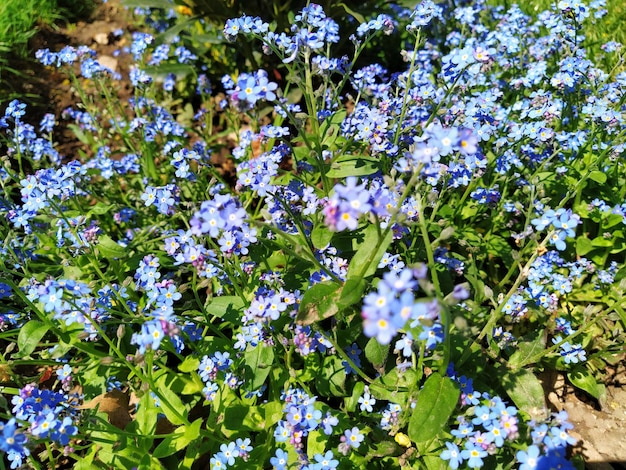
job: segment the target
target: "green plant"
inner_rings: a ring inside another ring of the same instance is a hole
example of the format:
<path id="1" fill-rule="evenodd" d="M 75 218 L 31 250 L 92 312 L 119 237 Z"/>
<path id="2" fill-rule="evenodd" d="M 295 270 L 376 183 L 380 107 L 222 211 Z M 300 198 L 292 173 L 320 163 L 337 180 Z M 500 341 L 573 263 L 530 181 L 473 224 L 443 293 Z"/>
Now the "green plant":
<path id="1" fill-rule="evenodd" d="M 357 28 L 356 52 L 348 59 L 332 57 L 330 46 L 339 40 L 320 7 L 312 5 L 300 14 L 290 35 L 277 41 L 271 24 L 242 17 L 227 20 L 223 35 L 231 41 L 239 35 L 279 57 L 288 73 L 282 87 L 264 69 L 223 77 L 224 99 L 178 104 L 176 75 L 167 82 L 151 74 L 153 64 L 191 66 L 192 54 L 176 41 L 160 43 L 146 32 L 132 34 L 132 101 L 116 97 L 118 77 L 81 48 L 37 54 L 44 64 L 65 68 L 81 99 L 80 108 L 66 111 L 91 158 L 65 163 L 55 151 L 49 116 L 36 131 L 23 122 L 26 105 L 14 101 L 0 120 L 9 154 L 0 170 L 0 240 L 0 372 L 14 383 L 2 390 L 0 448 L 16 466 L 23 459 L 55 469 L 66 456 L 79 468 L 263 468 L 315 470 L 417 468 L 575 468 L 567 459 L 572 437 L 566 413 L 550 413 L 537 372 L 560 371 L 574 387 L 599 400 L 604 395 L 601 372 L 623 356 L 625 314 L 626 170 L 623 161 L 626 127 L 621 111 L 625 75 L 614 77 L 578 53 L 585 11 L 558 10 L 549 29 L 532 23 L 516 6 L 507 11 L 484 10 L 480 19 L 467 7 L 445 12 L 426 0 L 403 20 L 414 45 L 404 73 L 390 76 L 378 65 L 355 67 L 368 42 L 392 31 L 393 17 L 376 17 Z M 237 145 L 228 152 L 237 180 L 228 186 L 211 156 L 225 149 L 210 125 L 218 112 Z M 350 102 L 343 91 L 349 84 L 355 92 Z M 436 22 L 448 29 L 428 30 Z M 195 93 L 210 94 L 203 85 Z"/>
<path id="2" fill-rule="evenodd" d="M 92 11 L 95 5 L 94 0 L 5 0 L 0 3 L 0 106 L 19 94 L 21 99 L 25 99 L 22 84 L 33 80 L 26 70 L 32 67 L 30 41 L 42 27 L 54 27 L 60 21 L 74 21 L 88 16 Z"/>

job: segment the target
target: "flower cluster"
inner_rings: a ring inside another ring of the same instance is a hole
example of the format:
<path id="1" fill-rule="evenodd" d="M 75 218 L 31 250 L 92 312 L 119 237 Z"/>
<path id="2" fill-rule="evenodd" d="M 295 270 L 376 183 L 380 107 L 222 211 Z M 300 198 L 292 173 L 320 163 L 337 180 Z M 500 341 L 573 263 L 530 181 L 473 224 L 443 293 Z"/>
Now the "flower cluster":
<path id="1" fill-rule="evenodd" d="M 221 81 L 230 96 L 231 102 L 235 108 L 244 110 L 251 109 L 259 100 L 274 101 L 278 98 L 274 92 L 278 86 L 275 82 L 269 81 L 267 72 L 263 70 L 259 70 L 254 74 L 242 73 L 238 78 L 236 84 L 227 76 Z"/>
<path id="2" fill-rule="evenodd" d="M 457 416 L 457 428 L 450 430 L 454 440 L 445 443 L 446 448 L 441 454 L 441 458 L 447 461 L 450 468 L 456 469 L 464 464 L 470 468 L 482 468 L 485 464 L 484 459 L 489 455 L 497 454 L 497 449 L 507 446 L 516 447 L 519 440 L 525 440 L 524 433 L 529 432 L 532 443 L 526 450 L 517 452 L 517 461 L 522 464 L 522 468 L 554 468 L 574 468 L 565 455 L 567 446 L 577 442 L 567 431 L 573 427 L 567 420 L 567 415 L 565 411 L 552 415 L 549 419 L 532 421 L 528 425 L 528 430 L 523 429 L 516 407 L 508 404 L 499 397 L 475 390 L 473 386 L 473 380 L 464 376 L 453 376 L 461 388 L 461 403 L 466 412 Z"/>
<path id="3" fill-rule="evenodd" d="M 24 459 L 30 455 L 30 450 L 26 446 L 29 440 L 48 440 L 61 446 L 68 447 L 72 438 L 78 434 L 76 423 L 78 419 L 76 408 L 78 397 L 74 397 L 57 392 L 41 389 L 34 385 L 28 385 L 20 390 L 18 395 L 14 396 L 12 400 L 13 407 L 12 412 L 15 417 L 0 426 L 2 433 L 0 437 L 0 450 L 6 453 L 12 468 L 20 468 Z M 16 419 L 23 423 L 29 423 L 24 427 L 18 427 Z"/>
<path id="4" fill-rule="evenodd" d="M 250 445 L 252 441 L 248 438 L 243 439 L 239 438 L 236 441 L 220 445 L 220 451 L 212 456 L 210 460 L 211 467 L 215 469 L 227 468 L 230 466 L 234 465 L 237 458 L 241 458 L 244 462 L 248 460 L 249 454 L 254 448 Z"/>
<path id="5" fill-rule="evenodd" d="M 398 273 L 391 271 L 387 272 L 379 282 L 376 291 L 366 295 L 363 300 L 362 316 L 364 320 L 363 327 L 364 334 L 369 337 L 375 337 L 382 344 L 389 344 L 394 336 L 409 323 L 410 328 L 420 330 L 419 339 L 425 339 L 430 349 L 442 339 L 442 331 L 439 322 L 439 307 L 437 302 L 420 302 L 415 300 L 415 295 L 418 285 L 414 271 L 406 267 Z M 409 333 L 396 345 L 397 349 L 410 351 L 413 343 L 411 334 Z"/>
<path id="6" fill-rule="evenodd" d="M 279 421 L 274 431 L 274 436 L 277 442 L 288 442 L 298 454 L 300 461 L 306 465 L 308 460 L 304 447 L 306 437 L 314 430 L 320 429 L 327 435 L 333 434 L 333 429 L 338 423 L 338 419 L 328 413 L 324 416 L 316 406 L 316 398 L 308 396 L 303 390 L 291 388 L 281 395 L 285 405 L 284 410 L 285 418 Z M 312 469 L 320 469 L 328 467 L 330 463 L 320 465 L 324 460 L 333 461 L 332 451 L 323 455 L 314 456 L 316 462 L 305 468 Z M 277 468 L 286 468 L 286 460 L 281 461 L 285 456 L 284 450 L 278 449 L 275 456 L 271 459 L 271 463 Z M 363 436 L 358 433 L 358 428 L 354 430 L 345 432 L 356 437 L 350 440 L 356 443 L 353 447 L 358 447 L 358 443 L 363 440 Z"/>
<path id="7" fill-rule="evenodd" d="M 0 248 L 0 329 L 5 340 L 15 339 L 18 349 L 7 348 L 7 361 L 27 356 L 61 364 L 39 383 L 14 392 L 14 417 L 0 423 L 0 447 L 16 468 L 30 458 L 35 466 L 63 451 L 69 459 L 91 458 L 114 468 L 119 442 L 107 422 L 81 420 L 69 396 L 42 388 L 52 381 L 64 392 L 75 382 L 74 370 L 84 368 L 83 391 L 93 396 L 110 390 L 151 391 L 159 410 L 176 429 L 161 441 L 147 434 L 137 412 L 129 411 L 137 439 L 124 441 L 128 466 L 141 466 L 163 456 L 172 461 L 201 449 L 214 468 L 243 467 L 256 458 L 275 468 L 317 470 L 425 464 L 423 452 L 416 452 L 415 408 L 432 406 L 440 427 L 431 447 L 450 468 L 487 468 L 502 462 L 522 468 L 570 467 L 565 454 L 573 442 L 564 413 L 527 420 L 532 413 L 512 389 L 490 380 L 477 392 L 471 379 L 443 370 L 449 361 L 466 364 L 521 360 L 512 345 L 532 346 L 535 365 L 585 371 L 610 358 L 624 319 L 605 307 L 622 294 L 625 204 L 616 182 L 623 179 L 625 74 L 598 67 L 619 46 L 607 43 L 599 60 L 591 60 L 579 23 L 602 13 L 602 0 L 589 5 L 565 1 L 534 19 L 517 7 L 490 7 L 485 0 L 450 5 L 424 0 L 411 9 L 393 6 L 353 26 L 352 55 L 331 56 L 343 47 L 338 24 L 313 2 L 292 15 L 291 27 L 278 32 L 270 22 L 248 15 L 226 21 L 226 40 L 254 39 L 283 62 L 284 80 L 268 70 L 228 70 L 219 97 L 208 79 L 216 71 L 193 50 L 184 46 L 196 30 L 215 32 L 209 20 L 163 34 L 185 7 L 143 11 L 154 31 L 135 32 L 129 42 L 110 35 L 128 57 L 132 98 L 120 103 L 112 99 L 120 76 L 100 65 L 90 47 L 38 52 L 42 64 L 67 70 L 75 89 L 99 90 L 104 107 L 89 99 L 34 125 L 26 123 L 24 103 L 9 102 L 0 121 L 7 156 L 0 168 L 3 244 Z M 398 54 L 406 66 L 367 62 L 369 44 L 408 34 L 416 41 Z M 80 137 L 82 163 L 59 155 L 52 142 L 56 119 L 67 121 Z M 450 410 L 428 402 L 428 385 L 441 378 L 441 403 L 452 396 Z M 74 451 L 69 447 L 79 434 L 105 437 Z M 517 382 L 520 376 L 502 367 L 502 383 Z M 34 446 L 50 442 L 46 453 L 33 452 Z M 191 437 L 194 422 L 207 430 Z"/>
<path id="8" fill-rule="evenodd" d="M 531 221 L 537 231 L 542 231 L 551 225 L 553 231 L 550 237 L 550 243 L 554 245 L 557 250 L 563 251 L 566 248 L 565 239 L 575 237 L 575 232 L 574 228 L 580 223 L 580 217 L 571 211 L 561 208 L 556 210 L 548 209 L 539 214 L 541 215 Z"/>
<path id="9" fill-rule="evenodd" d="M 212 402 L 215 398 L 219 390 L 221 383 L 233 389 L 240 387 L 243 383 L 236 373 L 235 363 L 230 357 L 230 353 L 217 351 L 214 355 L 203 357 L 198 368 L 198 372 L 205 385 L 203 389 L 203 394 L 207 401 Z"/>
<path id="10" fill-rule="evenodd" d="M 147 207 L 155 205 L 160 213 L 166 215 L 171 215 L 174 213 L 174 209 L 179 200 L 180 192 L 179 188 L 172 183 L 162 187 L 157 187 L 147 186 L 141 197 Z"/>
<path id="11" fill-rule="evenodd" d="M 177 289 L 176 284 L 170 279 L 161 280 L 160 263 L 158 258 L 154 256 L 146 256 L 140 262 L 134 276 L 138 292 L 145 291 L 145 295 L 140 304 L 142 314 L 148 319 L 141 326 L 141 331 L 132 334 L 131 343 L 138 346 L 138 351 L 144 355 L 148 348 L 154 351 L 159 349 L 164 338 L 169 337 L 178 353 L 184 349 L 185 343 L 181 335 L 184 331 L 192 336 L 194 328 L 192 323 L 182 322 L 174 313 L 174 302 L 181 298 L 181 294 Z"/>
<path id="12" fill-rule="evenodd" d="M 226 23 L 224 30 L 225 37 L 232 41 L 240 34 L 261 39 L 264 44 L 264 51 L 273 51 L 278 54 L 285 63 L 291 63 L 300 55 L 307 57 L 313 52 L 320 52 L 325 46 L 339 41 L 339 28 L 335 21 L 327 17 L 322 7 L 316 4 L 310 4 L 301 10 L 294 18 L 291 28 L 291 35 L 284 32 L 276 33 L 269 31 L 269 24 L 258 18 L 253 18 L 245 15 L 239 18 L 230 19 Z"/>
<path id="13" fill-rule="evenodd" d="M 336 185 L 334 189 L 334 195 L 328 202 L 324 209 L 325 221 L 327 225 L 339 231 L 356 229 L 361 215 L 369 213 L 372 208 L 370 201 L 371 196 L 370 192 L 366 189 L 364 184 L 358 184 L 357 177 L 350 177 L 345 180 L 345 185 Z"/>

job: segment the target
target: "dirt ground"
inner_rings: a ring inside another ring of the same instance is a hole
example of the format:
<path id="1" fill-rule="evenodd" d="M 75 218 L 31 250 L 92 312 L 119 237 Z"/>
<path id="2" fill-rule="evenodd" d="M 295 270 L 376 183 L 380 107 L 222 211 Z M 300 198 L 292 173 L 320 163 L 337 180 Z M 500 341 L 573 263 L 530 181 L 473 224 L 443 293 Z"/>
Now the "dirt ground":
<path id="1" fill-rule="evenodd" d="M 573 434 L 580 441 L 575 452 L 582 452 L 588 469 L 597 470 L 626 469 L 626 364 L 623 360 L 621 364 L 611 376 L 607 386 L 606 397 L 598 402 L 576 391 L 562 376 L 554 374 L 544 380 L 547 401 L 555 411 L 565 409 L 575 427 Z M 88 45 L 97 51 L 99 62 L 123 74 L 128 73 L 128 63 L 124 56 L 115 57 L 114 51 L 128 44 L 114 37 L 113 32 L 119 28 L 128 30 L 130 24 L 128 13 L 120 4 L 120 0 L 109 0 L 104 4 L 100 5 L 89 19 L 56 31 L 48 30 L 42 32 L 33 39 L 33 50 L 46 47 L 52 50 L 58 50 L 65 45 Z M 55 112 L 59 117 L 62 110 L 75 103 L 76 99 L 65 76 L 55 71 L 32 66 L 33 84 L 25 84 L 27 91 L 41 93 L 49 107 L 42 112 Z M 57 141 L 61 142 L 60 154 L 71 155 L 74 149 L 82 144 L 72 138 L 71 133 L 61 125 Z M 129 81 L 123 81 L 118 91 L 122 97 L 130 92 Z"/>

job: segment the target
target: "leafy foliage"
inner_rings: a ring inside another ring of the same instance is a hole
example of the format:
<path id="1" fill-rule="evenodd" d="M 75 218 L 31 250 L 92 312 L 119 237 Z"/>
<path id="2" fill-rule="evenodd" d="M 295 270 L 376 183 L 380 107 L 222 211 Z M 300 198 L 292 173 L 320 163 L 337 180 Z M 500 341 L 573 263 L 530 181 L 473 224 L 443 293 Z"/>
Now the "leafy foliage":
<path id="1" fill-rule="evenodd" d="M 17 468 L 24 460 L 53 467 L 69 461 L 76 467 L 190 468 L 199 464 L 213 468 L 400 468 L 435 468 L 574 467 L 567 457 L 574 440 L 566 413 L 549 413 L 537 372 L 555 370 L 596 400 L 604 394 L 602 371 L 622 358 L 626 315 L 623 257 L 625 210 L 623 76 L 616 67 L 605 73 L 598 64 L 613 57 L 610 48 L 597 64 L 584 56 L 582 28 L 591 12 L 585 5 L 565 3 L 535 19 L 514 6 L 506 10 L 478 2 L 454 8 L 425 1 L 410 9 L 366 18 L 354 30 L 354 53 L 347 58 L 332 55 L 341 38 L 339 25 L 316 4 L 294 13 L 290 33 L 259 17 L 241 16 L 226 20 L 222 37 L 274 55 L 287 72 L 281 85 L 263 68 L 224 76 L 216 93 L 186 38 L 166 33 L 177 10 L 144 11 L 156 32 L 134 32 L 130 39 L 132 99 L 123 103 L 114 93 L 119 76 L 98 63 L 89 47 L 37 52 L 43 65 L 64 69 L 82 99 L 80 107 L 65 112 L 83 146 L 76 161 L 58 154 L 52 136 L 56 116 L 45 116 L 38 129 L 24 122 L 25 104 L 13 100 L 1 120 L 7 151 L 2 167 L 0 317 L 5 401 L 0 448 Z M 405 69 L 395 75 L 379 64 L 358 65 L 361 52 L 401 28 Z"/>

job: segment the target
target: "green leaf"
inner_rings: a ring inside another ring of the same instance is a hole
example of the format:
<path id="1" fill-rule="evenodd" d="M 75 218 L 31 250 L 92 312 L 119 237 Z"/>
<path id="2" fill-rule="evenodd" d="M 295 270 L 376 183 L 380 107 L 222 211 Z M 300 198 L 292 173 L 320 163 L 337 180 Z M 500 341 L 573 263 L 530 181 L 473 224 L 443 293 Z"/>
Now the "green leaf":
<path id="1" fill-rule="evenodd" d="M 324 358 L 322 366 L 321 373 L 315 379 L 316 388 L 322 396 L 346 396 L 345 389 L 346 372 L 341 359 L 336 356 L 329 356 Z"/>
<path id="2" fill-rule="evenodd" d="M 143 470 L 163 470 L 164 467 L 161 464 L 156 458 L 149 454 L 144 452 L 142 457 L 137 468 Z"/>
<path id="3" fill-rule="evenodd" d="M 520 368 L 530 364 L 527 361 L 545 349 L 545 338 L 544 331 L 542 328 L 541 330 L 533 332 L 534 337 L 528 340 L 523 340 L 518 342 L 517 349 L 511 356 L 509 360 L 509 366 L 514 369 Z"/>
<path id="4" fill-rule="evenodd" d="M 18 335 L 17 344 L 20 351 L 13 357 L 22 357 L 29 356 L 37 347 L 44 336 L 49 331 L 49 326 L 37 320 L 31 320 L 24 325 L 20 330 Z"/>
<path id="5" fill-rule="evenodd" d="M 348 278 L 342 287 L 341 294 L 338 300 L 338 304 L 340 308 L 346 308 L 359 302 L 362 300 L 364 290 L 367 286 L 367 282 L 362 278 Z"/>
<path id="6" fill-rule="evenodd" d="M 145 393 L 140 399 L 135 418 L 135 422 L 137 423 L 137 432 L 142 436 L 151 436 L 155 433 L 156 429 L 158 414 L 158 410 L 155 404 L 154 398 L 149 393 Z"/>
<path id="7" fill-rule="evenodd" d="M 342 178 L 350 176 L 364 176 L 376 173 L 380 168 L 380 163 L 369 158 L 361 157 L 350 156 L 342 156 L 332 163 L 330 168 L 327 172 L 327 176 L 331 178 Z"/>
<path id="8" fill-rule="evenodd" d="M 179 77 L 184 77 L 192 74 L 194 70 L 192 66 L 187 64 L 171 63 L 163 63 L 156 66 L 147 66 L 142 69 L 149 75 L 156 78 L 159 77 L 165 77 L 169 74 L 173 74 Z"/>
<path id="9" fill-rule="evenodd" d="M 538 419 L 544 417 L 546 408 L 543 388 L 539 380 L 530 370 L 524 369 L 520 369 L 515 371 L 506 370 L 501 376 L 503 385 L 506 389 L 509 396 L 518 408 L 533 417 Z M 502 372 L 502 368 L 497 368 Z"/>
<path id="10" fill-rule="evenodd" d="M 385 400 L 404 405 L 408 397 L 409 390 L 413 388 L 417 380 L 417 374 L 414 370 L 410 369 L 403 372 L 398 371 L 397 367 L 395 367 L 383 376 L 379 377 L 373 382 L 369 386 L 371 392 L 374 397 L 381 400 Z"/>
<path id="11" fill-rule="evenodd" d="M 330 242 L 334 234 L 328 227 L 323 224 L 319 224 L 312 230 L 311 235 L 311 241 L 315 248 L 321 249 L 326 247 Z"/>
<path id="12" fill-rule="evenodd" d="M 314 285 L 305 292 L 300 305 L 298 309 L 297 322 L 303 325 L 308 325 L 327 318 L 334 316 L 339 310 L 337 302 L 340 297 L 340 290 L 342 286 L 332 281 L 326 281 Z"/>
<path id="13" fill-rule="evenodd" d="M 94 143 L 94 139 L 92 135 L 84 132 L 78 125 L 72 124 L 68 124 L 68 126 L 72 131 L 78 140 L 85 145 L 90 146 Z"/>
<path id="14" fill-rule="evenodd" d="M 398 450 L 398 446 L 395 442 L 391 441 L 380 441 L 382 442 L 377 442 L 374 449 L 370 450 L 368 454 L 378 458 L 395 455 L 399 454 Z"/>
<path id="15" fill-rule="evenodd" d="M 152 453 L 153 457 L 158 459 L 172 455 L 188 446 L 191 442 L 199 438 L 199 434 L 202 422 L 202 419 L 199 418 L 188 426 L 181 426 L 174 431 L 173 435 L 166 437 L 156 448 Z"/>
<path id="16" fill-rule="evenodd" d="M 595 248 L 590 240 L 585 236 L 581 236 L 576 238 L 576 254 L 579 256 L 584 256 L 590 252 Z"/>
<path id="17" fill-rule="evenodd" d="M 605 218 L 602 224 L 603 229 L 611 228 L 617 225 L 623 224 L 624 217 L 620 214 L 607 213 L 603 213 L 603 218 Z M 621 233 L 618 229 L 618 231 L 612 231 L 613 236 L 616 237 L 618 233 L 621 235 Z"/>
<path id="18" fill-rule="evenodd" d="M 613 245 L 613 240 L 609 239 L 606 239 L 602 236 L 598 236 L 592 240 L 592 245 L 595 247 L 605 247 L 603 248 L 612 247 Z"/>
<path id="19" fill-rule="evenodd" d="M 257 431 L 261 431 L 265 429 L 265 423 L 264 414 L 261 414 L 262 408 L 257 406 L 248 406 L 240 404 L 231 404 L 224 410 L 224 427 L 230 431 L 239 432 L 242 430 Z"/>
<path id="20" fill-rule="evenodd" d="M 187 356 L 183 361 L 178 367 L 179 372 L 188 373 L 197 371 L 200 364 L 200 358 L 193 356 Z"/>
<path id="21" fill-rule="evenodd" d="M 184 385 L 181 391 L 181 395 L 194 395 L 201 392 L 205 385 L 202 381 L 200 377 L 197 373 L 194 373 L 180 378 L 184 384 Z"/>
<path id="22" fill-rule="evenodd" d="M 160 409 L 171 423 L 175 425 L 180 425 L 184 424 L 182 417 L 187 416 L 188 411 L 179 397 L 179 394 L 184 385 L 183 381 L 178 381 L 175 375 L 163 371 L 154 382 L 159 393 L 160 403 Z"/>
<path id="23" fill-rule="evenodd" d="M 594 181 L 600 184 L 604 184 L 607 180 L 607 176 L 604 172 L 595 170 L 597 171 L 593 171 L 589 174 L 589 178 Z"/>
<path id="24" fill-rule="evenodd" d="M 347 278 L 353 277 L 357 278 L 366 277 L 374 274 L 381 259 L 392 241 L 392 230 L 380 232 L 381 228 L 371 223 L 366 227 L 363 241 L 358 248 L 348 268 Z"/>
<path id="25" fill-rule="evenodd" d="M 342 7 L 346 12 L 347 13 L 354 17 L 359 23 L 365 23 L 365 19 L 364 16 L 357 12 L 353 10 L 344 3 L 343 2 L 338 4 L 338 6 Z"/>
<path id="26" fill-rule="evenodd" d="M 205 307 L 205 310 L 208 314 L 220 318 L 224 317 L 228 313 L 238 314 L 243 309 L 245 305 L 243 300 L 237 296 L 222 296 L 213 298 Z"/>
<path id="27" fill-rule="evenodd" d="M 97 247 L 101 255 L 108 259 L 121 258 L 126 256 L 128 249 L 121 246 L 110 237 L 107 235 L 99 235 L 98 240 Z"/>
<path id="28" fill-rule="evenodd" d="M 514 262 L 511 254 L 512 250 L 508 242 L 504 237 L 497 235 L 492 235 L 488 238 L 487 247 L 487 252 L 492 255 L 501 257 L 505 262 L 510 263 Z"/>
<path id="29" fill-rule="evenodd" d="M 435 437 L 447 423 L 457 404 L 460 393 L 458 387 L 453 380 L 448 377 L 444 377 L 437 373 L 433 373 L 428 378 L 419 393 L 416 405 L 411 414 L 408 429 L 408 435 L 415 442 L 422 442 L 427 441 Z"/>
<path id="30" fill-rule="evenodd" d="M 111 211 L 115 206 L 111 204 L 105 204 L 101 202 L 98 202 L 88 210 L 87 216 L 94 215 L 102 215 L 107 213 Z"/>
<path id="31" fill-rule="evenodd" d="M 155 38 L 155 43 L 160 45 L 161 44 L 170 42 L 174 37 L 179 35 L 182 31 L 190 29 L 198 20 L 196 17 L 191 17 L 183 20 L 177 20 L 175 24 L 160 34 Z M 197 41 L 199 41 L 198 37 L 193 38 Z M 168 7 L 172 9 L 172 6 Z"/>
<path id="32" fill-rule="evenodd" d="M 281 402 L 277 401 L 271 401 L 263 405 L 264 412 L 265 418 L 265 429 L 266 431 L 270 429 L 282 419 L 284 414 L 282 408 Z"/>
<path id="33" fill-rule="evenodd" d="M 331 124 L 324 129 L 322 133 L 323 137 L 322 144 L 322 149 L 333 150 L 337 149 L 336 141 L 340 134 L 340 126 L 337 124 Z"/>
<path id="34" fill-rule="evenodd" d="M 376 338 L 371 338 L 366 345 L 364 351 L 366 357 L 374 367 L 374 368 L 378 370 L 382 368 L 384 373 L 384 369 L 383 367 L 387 359 L 390 349 L 389 345 L 384 345 L 380 344 Z"/>
<path id="35" fill-rule="evenodd" d="M 256 347 L 249 346 L 245 352 L 244 357 L 245 362 L 244 373 L 248 386 L 248 390 L 254 391 L 259 389 L 265 382 L 270 372 L 274 359 L 274 349 L 260 342 Z"/>
<path id="36" fill-rule="evenodd" d="M 344 401 L 345 407 L 348 412 L 352 413 L 355 411 L 358 404 L 358 400 L 362 395 L 364 391 L 365 384 L 361 381 L 355 383 L 351 396 L 345 398 Z"/>
<path id="37" fill-rule="evenodd" d="M 317 429 L 309 432 L 307 439 L 307 454 L 311 460 L 317 454 L 324 454 L 325 449 L 327 440 L 327 436 L 321 432 Z"/>
<path id="38" fill-rule="evenodd" d="M 603 384 L 599 384 L 587 369 L 579 366 L 567 373 L 568 378 L 574 386 L 588 393 L 595 398 L 598 399 L 605 393 L 605 388 Z"/>
<path id="39" fill-rule="evenodd" d="M 168 0 L 122 0 L 122 4 L 126 6 L 131 7 L 158 8 L 168 10 L 172 8 L 172 3 Z"/>

